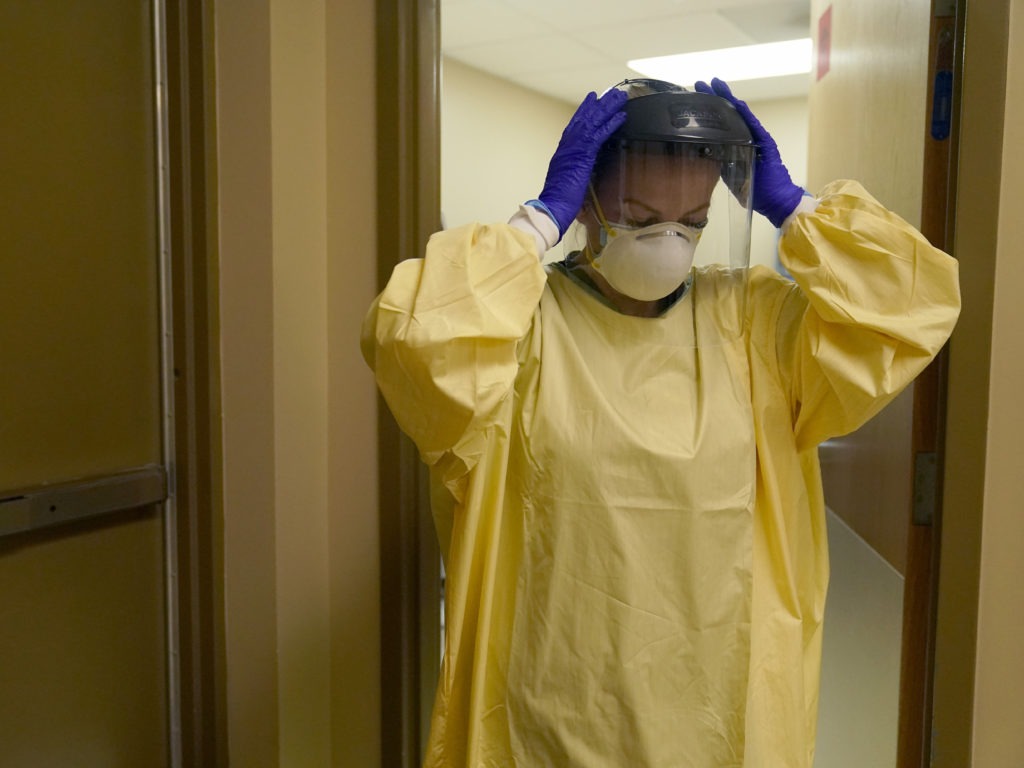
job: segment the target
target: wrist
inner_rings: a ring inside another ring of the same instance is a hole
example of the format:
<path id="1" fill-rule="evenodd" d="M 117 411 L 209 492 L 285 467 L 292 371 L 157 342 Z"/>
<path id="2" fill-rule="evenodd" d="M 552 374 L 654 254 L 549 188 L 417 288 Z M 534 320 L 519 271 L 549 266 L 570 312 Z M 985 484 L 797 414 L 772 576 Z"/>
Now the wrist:
<path id="1" fill-rule="evenodd" d="M 558 243 L 561 238 L 561 234 L 556 222 L 549 214 L 545 213 L 543 208 L 525 202 L 511 218 L 508 223 L 519 230 L 527 233 L 533 238 L 536 245 L 539 258 L 543 258 L 546 251 Z"/>
<path id="2" fill-rule="evenodd" d="M 808 192 L 804 190 L 802 195 L 793 211 L 785 218 L 780 227 L 784 234 L 792 223 L 799 214 L 813 212 L 816 210 L 818 202 L 816 198 Z"/>
<path id="3" fill-rule="evenodd" d="M 525 202 L 524 205 L 542 212 L 545 213 L 558 228 L 561 234 L 561 228 L 555 215 L 545 203 L 539 199 L 533 199 Z"/>

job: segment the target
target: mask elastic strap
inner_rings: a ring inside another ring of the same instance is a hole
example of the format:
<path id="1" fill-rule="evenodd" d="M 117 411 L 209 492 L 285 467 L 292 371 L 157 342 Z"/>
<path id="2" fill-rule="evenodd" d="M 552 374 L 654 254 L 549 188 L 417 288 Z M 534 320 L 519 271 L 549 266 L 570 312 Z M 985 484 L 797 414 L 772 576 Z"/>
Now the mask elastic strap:
<path id="1" fill-rule="evenodd" d="M 614 237 L 617 233 L 608 222 L 604 214 L 597 197 L 591 181 L 588 186 L 592 201 L 595 207 L 595 211 L 598 217 L 599 222 L 609 237 Z"/>

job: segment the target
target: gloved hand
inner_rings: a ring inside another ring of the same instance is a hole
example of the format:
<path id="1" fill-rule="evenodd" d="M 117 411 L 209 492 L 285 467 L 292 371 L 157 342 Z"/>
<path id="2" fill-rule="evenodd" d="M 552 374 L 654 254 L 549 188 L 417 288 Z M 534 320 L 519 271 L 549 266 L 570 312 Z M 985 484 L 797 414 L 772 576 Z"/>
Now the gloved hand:
<path id="1" fill-rule="evenodd" d="M 783 222 L 796 208 L 805 191 L 793 183 L 788 171 L 783 163 L 775 141 L 752 113 L 745 102 L 736 98 L 726 83 L 718 78 L 713 78 L 710 85 L 699 80 L 694 86 L 698 92 L 720 96 L 731 102 L 743 118 L 750 130 L 757 148 L 757 156 L 754 176 L 753 209 L 768 218 L 775 227 L 780 227 Z"/>
<path id="2" fill-rule="evenodd" d="M 587 95 L 564 130 L 555 152 L 550 161 L 543 189 L 538 199 L 557 224 L 560 235 L 564 235 L 579 211 L 584 199 L 598 151 L 604 142 L 621 126 L 626 117 L 622 108 L 627 99 L 626 93 L 614 88 L 599 99 L 593 91 Z"/>

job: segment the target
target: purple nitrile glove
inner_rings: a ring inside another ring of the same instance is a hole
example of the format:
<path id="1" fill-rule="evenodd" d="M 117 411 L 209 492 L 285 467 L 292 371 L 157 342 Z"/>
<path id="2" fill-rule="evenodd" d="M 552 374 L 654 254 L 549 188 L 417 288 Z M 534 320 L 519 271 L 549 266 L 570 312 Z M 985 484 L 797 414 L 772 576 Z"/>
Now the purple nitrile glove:
<path id="1" fill-rule="evenodd" d="M 753 209 L 768 218 L 775 227 L 780 227 L 784 221 L 796 208 L 805 191 L 792 182 L 789 172 L 783 163 L 776 143 L 753 114 L 745 102 L 735 97 L 726 83 L 718 78 L 713 78 L 710 85 L 700 81 L 694 84 L 698 92 L 716 95 L 731 102 L 743 118 L 750 130 L 758 150 L 754 174 Z"/>
<path id="2" fill-rule="evenodd" d="M 597 154 L 601 146 L 625 121 L 625 113 L 622 108 L 627 99 L 626 93 L 614 88 L 598 99 L 593 91 L 587 95 L 565 128 L 555 152 L 550 161 L 543 189 L 538 199 L 557 224 L 560 235 L 564 235 L 582 205 Z"/>

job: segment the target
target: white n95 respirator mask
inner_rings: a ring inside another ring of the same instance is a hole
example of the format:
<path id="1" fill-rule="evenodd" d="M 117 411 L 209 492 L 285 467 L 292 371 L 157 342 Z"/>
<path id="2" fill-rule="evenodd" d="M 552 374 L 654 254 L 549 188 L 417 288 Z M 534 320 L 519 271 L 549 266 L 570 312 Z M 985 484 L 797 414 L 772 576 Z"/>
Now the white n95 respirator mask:
<path id="1" fill-rule="evenodd" d="M 618 224 L 607 224 L 601 231 L 602 251 L 592 259 L 592 265 L 616 291 L 637 300 L 653 301 L 671 294 L 686 280 L 692 265 L 700 231 L 675 222 L 665 222 L 639 228 Z"/>

